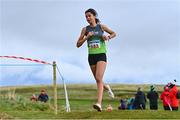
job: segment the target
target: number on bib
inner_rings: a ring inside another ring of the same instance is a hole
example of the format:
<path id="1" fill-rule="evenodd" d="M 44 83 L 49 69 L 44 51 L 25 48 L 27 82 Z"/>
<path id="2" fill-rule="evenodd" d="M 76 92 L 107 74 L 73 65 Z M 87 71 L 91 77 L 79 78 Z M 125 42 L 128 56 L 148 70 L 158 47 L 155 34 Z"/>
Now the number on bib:
<path id="1" fill-rule="evenodd" d="M 100 48 L 100 40 L 91 40 L 93 41 L 89 41 L 89 47 L 92 48 Z"/>

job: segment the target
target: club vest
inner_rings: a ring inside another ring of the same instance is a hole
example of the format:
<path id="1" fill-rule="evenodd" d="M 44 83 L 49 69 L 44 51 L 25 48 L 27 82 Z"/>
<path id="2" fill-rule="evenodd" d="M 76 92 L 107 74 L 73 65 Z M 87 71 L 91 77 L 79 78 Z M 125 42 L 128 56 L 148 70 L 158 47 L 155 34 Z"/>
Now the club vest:
<path id="1" fill-rule="evenodd" d="M 101 27 L 100 24 L 97 24 L 96 27 L 91 27 L 90 25 L 86 27 L 86 34 L 87 36 L 88 32 L 94 32 L 94 35 L 90 37 L 87 41 L 88 48 L 88 52 L 89 54 L 93 54 L 106 53 L 106 46 L 105 42 L 102 37 L 104 32 Z"/>

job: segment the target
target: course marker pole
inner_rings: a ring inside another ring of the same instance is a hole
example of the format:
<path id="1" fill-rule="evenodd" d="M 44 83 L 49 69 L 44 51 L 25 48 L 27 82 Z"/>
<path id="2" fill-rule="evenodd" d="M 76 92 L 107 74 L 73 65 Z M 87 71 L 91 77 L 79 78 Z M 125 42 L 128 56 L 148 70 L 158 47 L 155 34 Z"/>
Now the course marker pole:
<path id="1" fill-rule="evenodd" d="M 55 114 L 57 114 L 57 90 L 56 77 L 56 63 L 57 62 L 53 61 L 53 81 L 54 95 L 54 104 Z"/>

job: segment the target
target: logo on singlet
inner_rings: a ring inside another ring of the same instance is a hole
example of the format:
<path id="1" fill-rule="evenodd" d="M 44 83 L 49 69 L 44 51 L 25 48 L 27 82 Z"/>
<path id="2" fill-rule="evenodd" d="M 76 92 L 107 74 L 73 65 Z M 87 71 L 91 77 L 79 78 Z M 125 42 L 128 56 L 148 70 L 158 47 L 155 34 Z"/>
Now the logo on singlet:
<path id="1" fill-rule="evenodd" d="M 98 35 L 100 33 L 97 31 L 93 33 L 95 34 L 93 35 Z"/>

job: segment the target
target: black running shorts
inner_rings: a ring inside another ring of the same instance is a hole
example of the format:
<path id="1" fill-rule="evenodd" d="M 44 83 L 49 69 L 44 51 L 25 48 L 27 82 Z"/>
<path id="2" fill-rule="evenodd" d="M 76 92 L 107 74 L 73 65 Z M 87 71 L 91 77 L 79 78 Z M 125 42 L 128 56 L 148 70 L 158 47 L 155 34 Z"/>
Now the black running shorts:
<path id="1" fill-rule="evenodd" d="M 89 54 L 88 59 L 89 65 L 96 65 L 98 61 L 102 61 L 107 62 L 107 58 L 105 53 L 102 53 L 98 54 Z"/>

